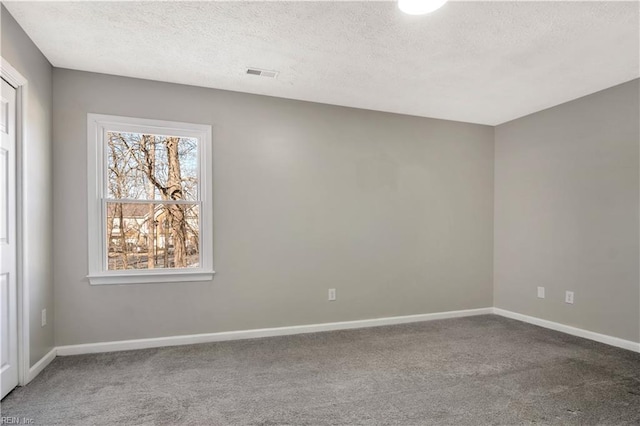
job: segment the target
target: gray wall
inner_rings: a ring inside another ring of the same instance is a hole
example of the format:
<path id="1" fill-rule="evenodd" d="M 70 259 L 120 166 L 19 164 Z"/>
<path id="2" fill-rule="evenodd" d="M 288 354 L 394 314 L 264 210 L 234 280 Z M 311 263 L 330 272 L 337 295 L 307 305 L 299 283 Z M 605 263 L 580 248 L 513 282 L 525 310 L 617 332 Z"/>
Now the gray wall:
<path id="1" fill-rule="evenodd" d="M 30 365 L 34 364 L 54 346 L 54 313 L 52 267 L 52 152 L 51 148 L 52 132 L 52 68 L 50 64 L 19 26 L 2 4 L 1 9 L 1 56 L 28 80 L 26 147 L 23 154 L 24 176 L 23 192 L 25 211 L 24 236 L 23 243 L 25 258 L 24 270 L 25 274 L 23 278 L 30 290 Z M 43 308 L 47 308 L 48 322 L 46 327 L 41 327 L 40 315 Z"/>
<path id="2" fill-rule="evenodd" d="M 496 127 L 495 154 L 495 280 L 494 299 L 497 307 L 633 341 L 640 342 L 639 215 L 639 144 L 640 136 L 639 79 L 570 102 Z M 575 291 L 575 305 L 564 304 L 565 290 Z M 536 299 L 536 286 L 546 286 L 546 299 Z"/>
<path id="3" fill-rule="evenodd" d="M 305 324 L 488 307 L 492 306 L 493 187 L 493 127 L 405 116 L 60 69 L 54 69 L 54 184 L 56 344 L 60 345 Z M 214 264 L 217 274 L 212 282 L 106 286 L 90 286 L 87 281 L 86 116 L 88 112 L 211 124 L 213 128 L 214 160 Z M 337 287 L 338 301 L 327 302 L 327 288 Z"/>

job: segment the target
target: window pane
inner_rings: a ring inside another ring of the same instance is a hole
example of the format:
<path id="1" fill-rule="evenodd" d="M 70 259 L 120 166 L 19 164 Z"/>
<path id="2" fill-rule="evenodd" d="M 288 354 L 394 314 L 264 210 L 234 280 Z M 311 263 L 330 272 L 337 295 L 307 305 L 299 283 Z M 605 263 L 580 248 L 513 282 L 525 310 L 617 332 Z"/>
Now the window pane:
<path id="1" fill-rule="evenodd" d="M 124 198 L 144 200 L 185 200 L 194 201 L 198 200 L 198 139 L 190 138 L 118 132 L 107 132 L 107 164 L 108 168 L 107 197 L 114 199 Z"/>
<path id="2" fill-rule="evenodd" d="M 116 203 L 108 202 L 107 207 L 106 237 L 108 256 L 107 270 L 172 268 L 194 268 L 200 266 L 199 240 L 199 206 L 195 204 L 127 203 Z"/>

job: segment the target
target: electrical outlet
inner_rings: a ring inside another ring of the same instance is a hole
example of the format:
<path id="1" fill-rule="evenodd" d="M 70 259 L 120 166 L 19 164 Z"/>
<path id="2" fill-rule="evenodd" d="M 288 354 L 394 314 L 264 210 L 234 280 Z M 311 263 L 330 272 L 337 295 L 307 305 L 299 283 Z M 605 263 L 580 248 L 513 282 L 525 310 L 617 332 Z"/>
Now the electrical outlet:
<path id="1" fill-rule="evenodd" d="M 545 298 L 545 288 L 543 287 L 537 287 L 537 297 L 543 299 Z"/>
<path id="2" fill-rule="evenodd" d="M 47 322 L 47 314 L 46 309 L 42 309 L 41 314 L 41 325 L 42 327 L 46 326 Z"/>
<path id="3" fill-rule="evenodd" d="M 336 299 L 336 289 L 329 289 L 328 292 L 328 300 L 331 301 L 335 301 Z"/>
<path id="4" fill-rule="evenodd" d="M 574 292 L 570 291 L 566 291 L 565 298 L 565 303 L 572 304 L 574 303 Z"/>

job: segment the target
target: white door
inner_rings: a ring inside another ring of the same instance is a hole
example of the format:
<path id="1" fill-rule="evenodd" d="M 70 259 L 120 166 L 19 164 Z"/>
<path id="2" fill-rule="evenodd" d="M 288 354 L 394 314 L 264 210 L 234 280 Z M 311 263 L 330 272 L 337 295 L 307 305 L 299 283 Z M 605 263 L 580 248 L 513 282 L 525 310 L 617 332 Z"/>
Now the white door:
<path id="1" fill-rule="evenodd" d="M 1 80 L 1 105 L 0 128 L 1 139 L 0 148 L 0 249 L 1 253 L 0 262 L 0 331 L 1 335 L 0 350 L 0 381 L 2 398 L 18 385 L 17 310 L 16 250 L 16 199 L 15 194 L 16 182 L 15 178 L 16 124 L 16 90 L 3 80 Z"/>

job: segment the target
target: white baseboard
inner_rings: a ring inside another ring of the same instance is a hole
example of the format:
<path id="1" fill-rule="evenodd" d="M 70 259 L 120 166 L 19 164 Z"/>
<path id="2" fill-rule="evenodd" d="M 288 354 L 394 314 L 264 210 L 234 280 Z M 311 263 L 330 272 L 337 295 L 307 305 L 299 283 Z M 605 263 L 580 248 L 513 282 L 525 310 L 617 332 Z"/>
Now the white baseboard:
<path id="1" fill-rule="evenodd" d="M 32 381 L 36 376 L 54 360 L 57 355 L 57 348 L 53 348 L 35 364 L 30 368 L 25 382 L 20 385 L 25 385 Z"/>
<path id="2" fill-rule="evenodd" d="M 57 347 L 57 354 L 61 356 L 108 352 L 194 344 L 244 339 L 301 334 L 328 331 L 352 329 L 426 321 L 442 319 L 489 314 L 493 313 L 493 308 L 474 309 L 393 317 L 306 325 L 259 329 L 212 333 L 131 340 L 106 342 L 63 346 Z"/>
<path id="3" fill-rule="evenodd" d="M 178 336 L 107 342 L 62 346 L 53 349 L 34 365 L 30 368 L 26 384 L 32 380 L 57 356 L 75 355 L 119 351 L 216 342 L 244 339 L 290 335 L 391 325 L 488 314 L 494 314 L 599 342 L 640 353 L 640 343 L 635 342 L 597 333 L 582 329 L 498 308 L 480 308 L 474 309 L 372 319 L 282 327 Z"/>
<path id="4" fill-rule="evenodd" d="M 505 317 L 521 321 L 543 327 L 575 336 L 584 338 L 617 347 L 640 353 L 640 343 L 635 342 L 582 329 L 522 314 L 498 308 L 493 308 L 493 313 Z"/>

